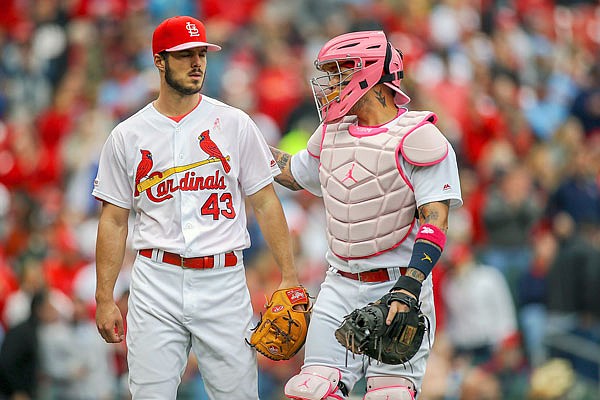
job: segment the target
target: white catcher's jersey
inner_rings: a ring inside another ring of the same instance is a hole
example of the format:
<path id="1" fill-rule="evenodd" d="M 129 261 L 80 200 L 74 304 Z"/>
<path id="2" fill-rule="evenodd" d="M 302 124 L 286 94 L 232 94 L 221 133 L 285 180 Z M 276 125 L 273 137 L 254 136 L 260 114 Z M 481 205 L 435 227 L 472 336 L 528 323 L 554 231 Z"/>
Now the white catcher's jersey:
<path id="1" fill-rule="evenodd" d="M 431 166 L 421 167 L 411 164 L 399 155 L 399 164 L 414 189 L 417 207 L 435 201 L 450 200 L 450 207 L 455 208 L 461 206 L 462 202 L 456 156 L 450 144 L 446 158 L 439 163 Z M 418 229 L 418 224 L 415 224 L 407 239 L 396 248 L 372 257 L 354 260 L 343 260 L 337 257 L 328 249 L 326 256 L 327 262 L 335 268 L 350 272 L 358 272 L 385 267 L 406 267 L 412 254 L 412 248 Z M 303 150 L 293 156 L 291 162 L 291 172 L 295 179 L 301 186 L 315 195 L 322 196 L 321 185 L 319 178 L 319 159 L 312 156 L 307 150 Z M 394 126 L 403 115 L 382 126 L 383 128 Z M 314 135 L 322 135 L 323 129 L 320 125 L 315 131 Z"/>
<path id="2" fill-rule="evenodd" d="M 203 95 L 198 106 L 178 122 L 160 114 L 151 103 L 115 127 L 105 144 L 100 157 L 98 173 L 92 194 L 97 198 L 127 209 L 133 209 L 136 214 L 132 245 L 134 250 L 155 248 L 189 257 L 195 257 L 222 253 L 246 248 L 251 244 L 247 229 L 244 197 L 255 193 L 273 181 L 280 171 L 262 135 L 250 117 L 242 111 Z"/>

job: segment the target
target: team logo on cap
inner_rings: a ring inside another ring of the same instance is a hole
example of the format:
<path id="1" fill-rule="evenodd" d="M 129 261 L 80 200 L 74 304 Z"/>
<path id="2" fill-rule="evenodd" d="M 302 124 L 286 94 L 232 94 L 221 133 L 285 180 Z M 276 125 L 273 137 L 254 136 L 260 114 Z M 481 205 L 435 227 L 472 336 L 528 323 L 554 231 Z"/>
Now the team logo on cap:
<path id="1" fill-rule="evenodd" d="M 188 21 L 186 24 L 186 29 L 187 29 L 190 36 L 191 37 L 200 36 L 198 28 L 197 29 L 196 24 L 193 23 Z"/>

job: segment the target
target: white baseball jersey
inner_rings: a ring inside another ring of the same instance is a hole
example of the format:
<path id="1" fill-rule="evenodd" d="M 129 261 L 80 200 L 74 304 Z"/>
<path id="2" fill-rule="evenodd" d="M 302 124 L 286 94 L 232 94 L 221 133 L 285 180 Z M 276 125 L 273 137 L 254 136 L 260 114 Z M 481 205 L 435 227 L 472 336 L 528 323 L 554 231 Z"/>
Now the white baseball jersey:
<path id="1" fill-rule="evenodd" d="M 280 171 L 261 133 L 246 113 L 203 95 L 199 105 L 178 123 L 159 113 L 151 103 L 117 126 L 112 132 L 101 153 L 99 168 L 93 191 L 93 196 L 124 208 L 133 209 L 136 214 L 132 245 L 134 249 L 157 248 L 187 257 L 203 256 L 247 248 L 250 244 L 243 197 L 254 193 L 270 183 Z"/>

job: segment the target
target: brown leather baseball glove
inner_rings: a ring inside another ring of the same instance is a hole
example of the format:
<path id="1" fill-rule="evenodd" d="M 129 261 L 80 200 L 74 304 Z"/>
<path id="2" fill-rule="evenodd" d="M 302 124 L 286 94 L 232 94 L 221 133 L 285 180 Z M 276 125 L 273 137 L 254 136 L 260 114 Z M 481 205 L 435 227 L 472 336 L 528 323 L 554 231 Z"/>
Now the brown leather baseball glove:
<path id="1" fill-rule="evenodd" d="M 254 329 L 249 344 L 266 357 L 276 361 L 289 359 L 298 352 L 305 343 L 311 310 L 309 295 L 303 287 L 299 286 L 294 288 L 281 289 L 274 292 L 265 307 L 266 309 L 259 323 Z"/>

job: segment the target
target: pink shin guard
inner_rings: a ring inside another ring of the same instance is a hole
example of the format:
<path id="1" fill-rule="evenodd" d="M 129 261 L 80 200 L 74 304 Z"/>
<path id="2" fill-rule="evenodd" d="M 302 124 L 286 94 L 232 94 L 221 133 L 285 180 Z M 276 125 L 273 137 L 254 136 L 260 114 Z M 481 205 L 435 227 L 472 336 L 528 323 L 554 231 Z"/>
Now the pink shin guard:
<path id="1" fill-rule="evenodd" d="M 415 393 L 414 384 L 409 380 L 402 377 L 372 377 L 367 379 L 367 392 L 362 400 L 414 400 L 416 392 Z"/>
<path id="2" fill-rule="evenodd" d="M 286 384 L 284 391 L 286 397 L 291 399 L 308 400 L 345 400 L 339 393 L 339 383 L 341 379 L 341 373 L 338 369 L 324 366 L 310 366 L 302 369 L 301 373 L 291 378 Z"/>

